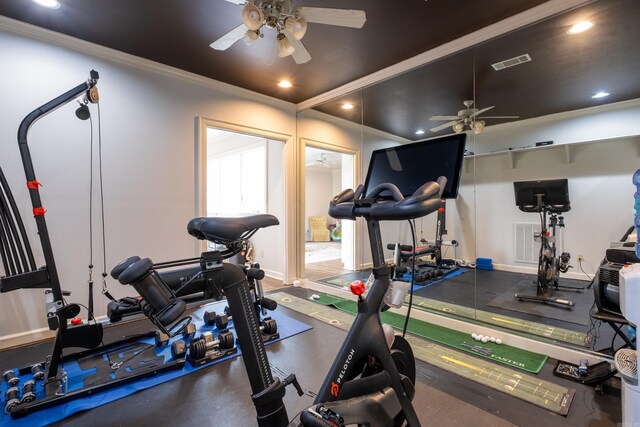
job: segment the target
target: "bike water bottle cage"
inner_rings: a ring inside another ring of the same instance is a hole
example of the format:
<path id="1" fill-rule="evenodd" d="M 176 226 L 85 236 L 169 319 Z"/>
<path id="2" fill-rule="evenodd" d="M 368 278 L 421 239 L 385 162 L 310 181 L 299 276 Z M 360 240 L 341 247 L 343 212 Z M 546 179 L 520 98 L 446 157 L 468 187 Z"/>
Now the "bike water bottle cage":
<path id="1" fill-rule="evenodd" d="M 330 203 L 329 214 L 332 218 L 353 220 L 357 217 L 369 218 L 377 221 L 390 220 L 408 220 L 422 217 L 436 211 L 440 205 L 442 195 L 447 181 L 446 177 L 439 177 L 437 182 L 426 182 L 410 196 L 405 198 L 394 184 L 389 183 L 379 184 L 363 197 L 363 188 L 361 184 L 355 192 L 351 189 L 345 190 L 333 198 Z M 379 195 L 386 191 L 391 193 L 393 200 L 380 200 Z"/>

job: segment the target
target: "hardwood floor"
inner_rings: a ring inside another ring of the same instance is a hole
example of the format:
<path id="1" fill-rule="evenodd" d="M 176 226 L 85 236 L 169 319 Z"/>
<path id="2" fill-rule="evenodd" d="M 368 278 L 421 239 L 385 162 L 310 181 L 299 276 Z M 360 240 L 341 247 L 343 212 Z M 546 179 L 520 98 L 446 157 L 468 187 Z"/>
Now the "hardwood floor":
<path id="1" fill-rule="evenodd" d="M 343 263 L 338 259 L 334 260 L 305 264 L 305 279 L 308 280 L 313 281 L 325 278 L 339 275 L 351 272 L 351 270 L 344 269 Z"/>
<path id="2" fill-rule="evenodd" d="M 306 281 L 314 281 L 351 272 L 351 270 L 344 269 L 343 263 L 339 260 L 332 260 L 328 261 L 306 264 L 305 267 L 305 273 L 304 277 Z M 265 291 L 272 291 L 277 290 L 285 286 L 281 280 L 269 277 L 265 277 L 262 281 L 262 286 Z"/>

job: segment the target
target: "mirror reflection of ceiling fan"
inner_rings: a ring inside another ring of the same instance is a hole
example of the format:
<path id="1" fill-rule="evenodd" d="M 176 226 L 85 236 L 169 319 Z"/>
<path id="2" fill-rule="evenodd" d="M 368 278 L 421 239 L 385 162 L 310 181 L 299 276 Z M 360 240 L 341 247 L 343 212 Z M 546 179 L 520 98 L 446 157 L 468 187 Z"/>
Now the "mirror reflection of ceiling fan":
<path id="1" fill-rule="evenodd" d="M 433 132 L 437 132 L 451 126 L 455 133 L 459 133 L 463 131 L 467 128 L 474 131 L 476 134 L 481 132 L 485 126 L 485 121 L 482 119 L 516 119 L 520 116 L 488 116 L 478 117 L 482 114 L 495 107 L 491 106 L 479 109 L 473 107 L 474 101 L 472 100 L 468 100 L 463 102 L 466 108 L 458 111 L 457 116 L 432 116 L 429 120 L 433 121 L 448 120 L 448 122 L 430 129 Z"/>
<path id="2" fill-rule="evenodd" d="M 308 23 L 316 23 L 356 28 L 361 28 L 366 20 L 365 11 L 355 10 L 308 7 L 294 7 L 291 0 L 225 0 L 234 4 L 243 5 L 242 16 L 243 23 L 211 44 L 212 48 L 218 50 L 226 50 L 238 40 L 244 39 L 245 43 L 250 44 L 264 36 L 264 28 L 275 29 L 279 57 L 285 57 L 291 55 L 297 64 L 307 63 L 311 58 L 311 56 L 301 41 L 306 32 Z"/>
<path id="3" fill-rule="evenodd" d="M 321 153 L 319 157 L 314 161 L 313 161 L 306 163 L 306 167 L 313 166 L 320 166 L 329 168 L 331 166 L 325 153 Z"/>

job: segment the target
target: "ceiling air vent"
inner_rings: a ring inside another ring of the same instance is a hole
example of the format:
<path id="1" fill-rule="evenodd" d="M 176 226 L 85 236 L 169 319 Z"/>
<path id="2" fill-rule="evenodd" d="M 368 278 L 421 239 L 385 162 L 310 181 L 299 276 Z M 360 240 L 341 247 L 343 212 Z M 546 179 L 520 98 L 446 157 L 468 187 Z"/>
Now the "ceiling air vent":
<path id="1" fill-rule="evenodd" d="M 512 58 L 499 62 L 492 64 L 492 67 L 497 71 L 517 65 L 531 61 L 531 57 L 527 53 L 519 56 Z"/>

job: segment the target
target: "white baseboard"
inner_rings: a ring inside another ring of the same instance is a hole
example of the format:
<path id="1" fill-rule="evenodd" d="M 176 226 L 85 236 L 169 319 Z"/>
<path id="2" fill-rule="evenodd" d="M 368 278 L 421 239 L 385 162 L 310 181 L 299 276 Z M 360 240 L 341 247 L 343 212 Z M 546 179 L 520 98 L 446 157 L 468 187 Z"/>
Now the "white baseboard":
<path id="1" fill-rule="evenodd" d="M 48 328 L 39 328 L 31 330 L 3 336 L 0 337 L 0 350 L 18 347 L 43 341 L 53 339 L 56 333 Z M 102 323 L 108 322 L 107 316 L 100 316 L 95 318 L 97 322 Z"/>
<path id="2" fill-rule="evenodd" d="M 283 274 L 280 272 L 275 271 L 266 269 L 261 267 L 265 274 L 265 276 L 282 281 L 283 281 Z"/>
<path id="3" fill-rule="evenodd" d="M 41 328 L 32 330 L 0 337 L 0 350 L 16 347 L 53 338 L 56 333 L 48 328 Z"/>
<path id="4" fill-rule="evenodd" d="M 537 275 L 537 267 L 532 267 L 518 266 L 503 264 L 492 264 L 495 270 L 505 271 L 528 274 Z M 560 278 L 564 278 L 580 280 L 588 281 L 590 280 L 585 273 L 579 272 L 572 272 L 570 271 L 566 273 L 561 273 Z M 594 273 L 588 273 L 589 277 L 593 277 Z"/>

